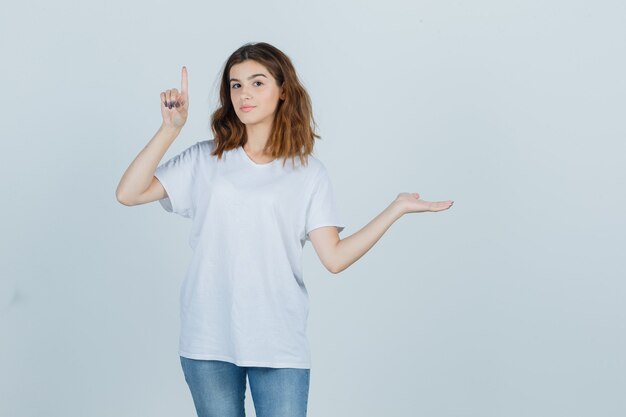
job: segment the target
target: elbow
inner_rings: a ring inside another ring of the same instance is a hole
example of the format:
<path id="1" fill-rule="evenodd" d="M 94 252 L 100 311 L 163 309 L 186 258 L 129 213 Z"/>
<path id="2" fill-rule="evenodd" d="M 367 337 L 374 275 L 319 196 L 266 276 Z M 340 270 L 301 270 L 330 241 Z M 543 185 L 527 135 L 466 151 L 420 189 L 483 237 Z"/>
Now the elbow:
<path id="1" fill-rule="evenodd" d="M 333 274 L 337 274 L 344 270 L 343 269 L 337 265 L 329 265 L 331 266 L 327 267 L 328 271 Z"/>
<path id="2" fill-rule="evenodd" d="M 327 269 L 333 274 L 337 274 L 341 272 L 347 267 L 343 265 L 341 258 L 337 252 L 336 248 L 333 252 L 333 257 L 328 260 L 328 264 Z M 336 242 L 339 243 L 339 241 Z"/>
<path id="3" fill-rule="evenodd" d="M 123 205 L 129 207 L 133 205 L 131 204 L 130 204 L 124 201 L 118 199 L 118 202 Z"/>
<path id="4" fill-rule="evenodd" d="M 130 206 L 134 205 L 130 203 L 128 199 L 122 194 L 118 191 L 116 191 L 116 198 L 119 203 L 126 206 Z"/>

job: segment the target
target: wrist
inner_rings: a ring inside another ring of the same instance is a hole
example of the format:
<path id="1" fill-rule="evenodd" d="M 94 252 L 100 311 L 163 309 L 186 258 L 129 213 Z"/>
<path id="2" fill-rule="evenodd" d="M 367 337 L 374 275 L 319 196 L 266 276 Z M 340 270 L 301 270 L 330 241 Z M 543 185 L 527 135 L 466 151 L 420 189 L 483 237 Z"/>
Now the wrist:
<path id="1" fill-rule="evenodd" d="M 177 134 L 182 130 L 182 126 L 178 127 L 171 125 L 163 123 L 162 124 L 160 127 L 160 130 L 168 132 Z"/>
<path id="2" fill-rule="evenodd" d="M 395 200 L 388 206 L 388 210 L 393 213 L 396 219 L 397 219 L 403 216 L 406 212 L 401 202 L 397 200 Z"/>

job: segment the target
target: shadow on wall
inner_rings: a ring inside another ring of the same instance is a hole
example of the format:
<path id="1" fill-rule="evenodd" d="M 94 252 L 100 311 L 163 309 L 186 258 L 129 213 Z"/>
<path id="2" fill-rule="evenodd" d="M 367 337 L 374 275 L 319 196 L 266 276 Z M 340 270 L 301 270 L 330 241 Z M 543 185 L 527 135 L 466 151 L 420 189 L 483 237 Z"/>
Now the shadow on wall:
<path id="1" fill-rule="evenodd" d="M 0 280 L 0 317 L 5 315 L 9 310 L 17 304 L 20 303 L 23 298 L 22 294 L 18 290 L 16 285 L 12 282 Z"/>

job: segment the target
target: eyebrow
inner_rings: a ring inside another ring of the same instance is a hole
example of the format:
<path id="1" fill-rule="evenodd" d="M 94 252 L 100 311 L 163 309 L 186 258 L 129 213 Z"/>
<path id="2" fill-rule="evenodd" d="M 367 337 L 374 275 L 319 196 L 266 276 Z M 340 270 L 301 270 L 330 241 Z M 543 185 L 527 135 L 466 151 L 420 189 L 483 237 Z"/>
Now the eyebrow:
<path id="1" fill-rule="evenodd" d="M 266 78 L 267 78 L 265 74 L 260 73 L 258 74 L 254 74 L 248 77 L 248 81 L 249 80 L 257 76 L 262 76 Z M 240 81 L 240 80 L 235 78 L 231 78 L 229 81 L 229 82 L 236 81 Z"/>

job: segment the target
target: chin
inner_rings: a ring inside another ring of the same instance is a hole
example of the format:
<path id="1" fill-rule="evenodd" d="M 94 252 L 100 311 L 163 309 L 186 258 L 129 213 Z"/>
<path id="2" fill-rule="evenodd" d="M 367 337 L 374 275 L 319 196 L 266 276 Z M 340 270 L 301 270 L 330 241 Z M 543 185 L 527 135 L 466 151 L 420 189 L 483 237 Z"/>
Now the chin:
<path id="1" fill-rule="evenodd" d="M 245 117 L 248 115 L 244 115 L 241 117 L 239 117 L 240 121 L 245 124 L 250 125 L 256 124 L 262 121 L 263 119 L 263 117 L 259 117 L 258 115 L 254 115 L 257 117 Z"/>

